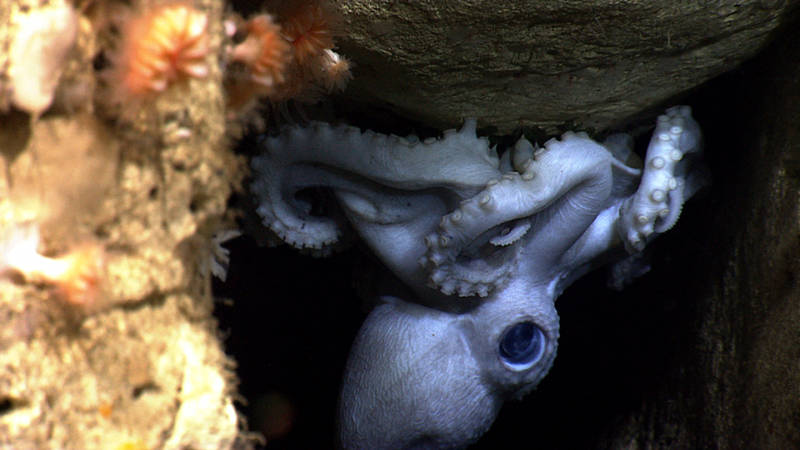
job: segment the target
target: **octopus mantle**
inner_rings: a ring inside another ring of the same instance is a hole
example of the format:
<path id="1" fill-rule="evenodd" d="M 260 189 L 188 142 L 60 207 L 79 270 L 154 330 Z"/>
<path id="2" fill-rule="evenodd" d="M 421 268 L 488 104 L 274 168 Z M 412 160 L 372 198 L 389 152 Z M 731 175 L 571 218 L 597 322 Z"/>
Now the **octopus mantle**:
<path id="1" fill-rule="evenodd" d="M 555 358 L 559 326 L 554 303 L 561 291 L 580 275 L 626 249 L 631 262 L 651 239 L 675 225 L 683 203 L 704 183 L 694 159 L 701 152 L 701 135 L 688 107 L 673 107 L 659 117 L 641 169 L 625 163 L 636 158 L 629 135 L 615 134 L 600 144 L 583 133 L 568 133 L 537 148 L 523 137 L 500 158 L 485 138 L 476 138 L 476 122 L 468 119 L 460 130 L 445 130 L 443 138 L 424 140 L 383 135 L 350 127 L 313 123 L 308 127 L 292 127 L 263 140 L 264 154 L 253 159 L 253 189 L 264 225 L 288 244 L 324 255 L 342 238 L 348 221 L 363 240 L 409 289 L 404 298 L 384 295 L 367 318 L 354 343 L 344 377 L 339 410 L 339 441 L 344 448 L 459 448 L 477 440 L 489 428 L 504 400 L 527 394 L 546 375 Z M 329 189 L 346 219 L 315 215 L 307 193 L 312 187 Z M 643 272 L 636 264 L 619 264 L 621 278 Z"/>

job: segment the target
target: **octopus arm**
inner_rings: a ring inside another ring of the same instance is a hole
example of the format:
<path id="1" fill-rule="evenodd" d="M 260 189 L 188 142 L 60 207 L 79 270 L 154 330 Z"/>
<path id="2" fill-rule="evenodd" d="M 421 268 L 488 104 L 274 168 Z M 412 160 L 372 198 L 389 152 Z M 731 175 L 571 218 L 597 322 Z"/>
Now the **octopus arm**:
<path id="1" fill-rule="evenodd" d="M 583 233 L 592 223 L 599 212 L 608 207 L 613 185 L 613 165 L 618 164 L 609 151 L 583 134 L 566 133 L 561 141 L 551 140 L 536 152 L 526 140 L 521 140 L 512 151 L 519 153 L 510 157 L 519 172 L 512 171 L 489 183 L 487 188 L 475 196 L 462 202 L 458 208 L 443 217 L 437 230 L 426 238 L 427 253 L 420 262 L 428 271 L 430 284 L 445 293 L 463 296 L 485 296 L 507 282 L 521 258 L 533 258 L 543 267 L 553 264 Z M 538 254 L 521 256 L 521 246 L 510 245 L 523 238 L 532 243 Z"/>
<path id="2" fill-rule="evenodd" d="M 632 253 L 642 250 L 653 237 L 668 230 L 677 222 L 684 202 L 708 181 L 704 173 L 693 160 L 702 154 L 702 136 L 698 125 L 691 116 L 691 109 L 687 106 L 669 108 L 665 114 L 659 117 L 656 128 L 648 147 L 641 182 L 638 190 L 621 205 L 617 228 L 626 248 Z"/>
<path id="3" fill-rule="evenodd" d="M 265 225 L 288 243 L 300 248 L 323 249 L 337 242 L 342 234 L 342 227 L 332 218 L 314 214 L 313 208 L 299 193 L 310 188 L 326 188 L 349 193 L 350 209 L 368 220 L 392 221 L 392 213 L 381 214 L 378 208 L 386 209 L 385 191 L 409 192 L 442 188 L 457 193 L 473 193 L 485 185 L 488 180 L 498 175 L 498 157 L 485 138 L 475 137 L 475 120 L 467 120 L 461 130 L 446 130 L 443 139 L 419 141 L 415 138 L 382 135 L 352 127 L 313 123 L 308 127 L 289 127 L 277 136 L 263 139 L 264 153 L 252 160 L 254 179 L 251 188 L 258 200 L 257 210 Z M 376 196 L 382 199 L 371 201 Z"/>

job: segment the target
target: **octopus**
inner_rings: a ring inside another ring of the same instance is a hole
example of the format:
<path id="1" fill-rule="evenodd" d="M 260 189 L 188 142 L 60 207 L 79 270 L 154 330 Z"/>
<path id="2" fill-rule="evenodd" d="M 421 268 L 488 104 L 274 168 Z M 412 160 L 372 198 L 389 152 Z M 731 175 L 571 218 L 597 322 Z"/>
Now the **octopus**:
<path id="1" fill-rule="evenodd" d="M 343 379 L 338 410 L 338 441 L 343 448 L 462 448 L 474 442 L 489 429 L 504 402 L 529 394 L 549 371 L 556 356 L 560 325 L 554 302 L 568 285 L 591 269 L 615 261 L 616 285 L 643 272 L 640 254 L 652 240 L 674 226 L 685 202 L 704 184 L 701 132 L 688 106 L 676 106 L 659 116 L 643 161 L 633 151 L 633 139 L 627 134 L 613 134 L 599 144 L 584 133 L 568 132 L 537 147 L 523 137 L 500 156 L 485 137 L 476 137 L 476 120 L 467 119 L 460 130 L 444 130 L 442 138 L 421 140 L 317 122 L 286 127 L 276 136 L 262 138 L 263 153 L 252 159 L 254 180 L 251 186 L 263 224 L 284 242 L 318 255 L 328 254 L 351 228 L 403 285 L 379 293 L 352 346 Z M 308 194 L 321 188 L 332 194 L 326 197 L 340 214 L 321 215 Z"/>

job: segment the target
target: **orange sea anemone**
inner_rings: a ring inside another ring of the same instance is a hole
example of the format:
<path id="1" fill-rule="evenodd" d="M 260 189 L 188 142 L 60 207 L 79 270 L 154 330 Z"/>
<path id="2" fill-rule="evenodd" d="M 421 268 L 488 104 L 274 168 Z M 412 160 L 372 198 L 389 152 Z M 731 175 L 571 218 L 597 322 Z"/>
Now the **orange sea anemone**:
<path id="1" fill-rule="evenodd" d="M 103 269 L 105 259 L 101 247 L 94 245 L 85 245 L 58 258 L 52 260 L 61 265 L 63 271 L 60 276 L 54 275 L 53 280 L 61 297 L 69 303 L 86 307 L 96 306 L 101 289 Z"/>
<path id="2" fill-rule="evenodd" d="M 290 50 L 290 46 L 280 34 L 280 27 L 273 22 L 271 16 L 264 14 L 260 14 L 249 20 L 246 25 L 247 35 L 246 39 L 234 47 L 231 53 L 231 59 L 245 64 L 249 70 L 249 76 L 250 80 L 269 90 L 283 82 L 285 78 L 284 74 Z"/>
<path id="3" fill-rule="evenodd" d="M 121 52 L 116 69 L 122 89 L 133 96 L 141 96 L 150 93 L 164 91 L 170 83 L 188 77 L 202 78 L 208 74 L 208 67 L 205 60 L 209 50 L 209 38 L 207 32 L 208 18 L 206 14 L 195 9 L 187 3 L 180 2 L 165 4 L 146 11 L 128 22 L 124 28 Z"/>
<path id="4" fill-rule="evenodd" d="M 301 66 L 309 60 L 320 54 L 323 50 L 332 48 L 334 45 L 330 19 L 320 4 L 313 2 L 298 2 L 298 6 L 281 14 L 282 33 L 292 45 L 295 58 Z"/>
<path id="5" fill-rule="evenodd" d="M 328 92 L 339 91 L 344 90 L 347 83 L 352 77 L 350 70 L 350 63 L 348 60 L 332 50 L 326 48 L 320 69 L 320 73 L 317 77 Z"/>
<path id="6" fill-rule="evenodd" d="M 48 257 L 39 253 L 37 249 L 40 240 L 38 227 L 34 224 L 27 223 L 10 227 L 0 237 L 0 277 L 10 272 L 16 272 L 22 275 L 26 280 L 51 284 L 55 286 L 59 297 L 70 304 L 88 307 L 94 306 L 100 293 L 104 269 L 105 256 L 102 248 L 97 245 L 87 244 L 79 247 L 59 257 Z"/>
<path id="7" fill-rule="evenodd" d="M 228 36 L 235 38 L 238 33 L 244 34 L 242 41 L 231 48 L 227 53 L 230 62 L 235 62 L 225 71 L 228 114 L 231 119 L 246 117 L 263 100 L 267 100 L 273 105 L 292 100 L 306 103 L 315 101 L 323 95 L 343 88 L 350 78 L 350 62 L 332 50 L 334 43 L 333 37 L 338 19 L 322 0 L 296 1 L 276 1 L 266 1 L 265 6 L 272 14 L 258 14 L 246 22 L 235 16 L 226 22 Z"/>

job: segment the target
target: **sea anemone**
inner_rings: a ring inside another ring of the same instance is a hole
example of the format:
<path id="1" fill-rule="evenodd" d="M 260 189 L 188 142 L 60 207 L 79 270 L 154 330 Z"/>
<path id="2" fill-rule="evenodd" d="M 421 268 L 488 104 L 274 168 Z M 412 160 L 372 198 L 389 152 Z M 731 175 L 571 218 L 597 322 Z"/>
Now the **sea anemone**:
<path id="1" fill-rule="evenodd" d="M 249 70 L 249 80 L 260 85 L 270 92 L 276 85 L 282 83 L 285 78 L 284 74 L 291 46 L 280 36 L 280 27 L 273 22 L 271 16 L 264 14 L 260 14 L 247 21 L 246 26 L 247 36 L 245 40 L 234 47 L 231 53 L 231 60 L 243 63 Z"/>
<path id="2" fill-rule="evenodd" d="M 259 14 L 246 21 L 235 17 L 226 21 L 229 36 L 234 37 L 239 33 L 245 36 L 227 52 L 229 61 L 234 62 L 225 70 L 228 114 L 232 120 L 240 120 L 244 123 L 253 122 L 255 117 L 251 115 L 262 99 L 281 109 L 290 100 L 307 103 L 316 101 L 323 95 L 343 88 L 350 78 L 350 62 L 333 51 L 334 24 L 338 23 L 337 16 L 328 9 L 323 1 L 316 0 L 297 2 L 275 0 L 264 4 L 271 14 Z"/>
<path id="3" fill-rule="evenodd" d="M 297 6 L 280 14 L 283 35 L 292 45 L 295 58 L 299 65 L 303 65 L 321 53 L 323 50 L 333 48 L 334 44 L 330 21 L 330 17 L 319 3 L 313 2 L 298 2 Z"/>
<path id="4" fill-rule="evenodd" d="M 207 32 L 208 16 L 184 2 L 165 4 L 145 11 L 136 17 L 128 21 L 123 31 L 123 41 L 120 54 L 115 69 L 121 89 L 130 96 L 137 97 L 163 91 L 173 82 L 191 77 L 202 78 L 208 74 L 208 67 L 205 60 L 209 50 L 209 38 Z"/>
<path id="5" fill-rule="evenodd" d="M 350 63 L 348 60 L 332 50 L 326 49 L 323 54 L 322 63 L 320 67 L 320 73 L 317 77 L 328 92 L 339 91 L 343 90 L 347 83 L 352 77 L 350 70 Z"/>
<path id="6" fill-rule="evenodd" d="M 60 298 L 68 303 L 86 307 L 95 306 L 100 292 L 105 258 L 102 248 L 96 245 L 88 244 L 79 247 L 59 257 L 48 257 L 39 253 L 37 249 L 40 239 L 38 226 L 31 222 L 8 227 L 0 238 L 0 277 L 12 272 L 18 272 L 28 281 L 52 284 Z"/>

